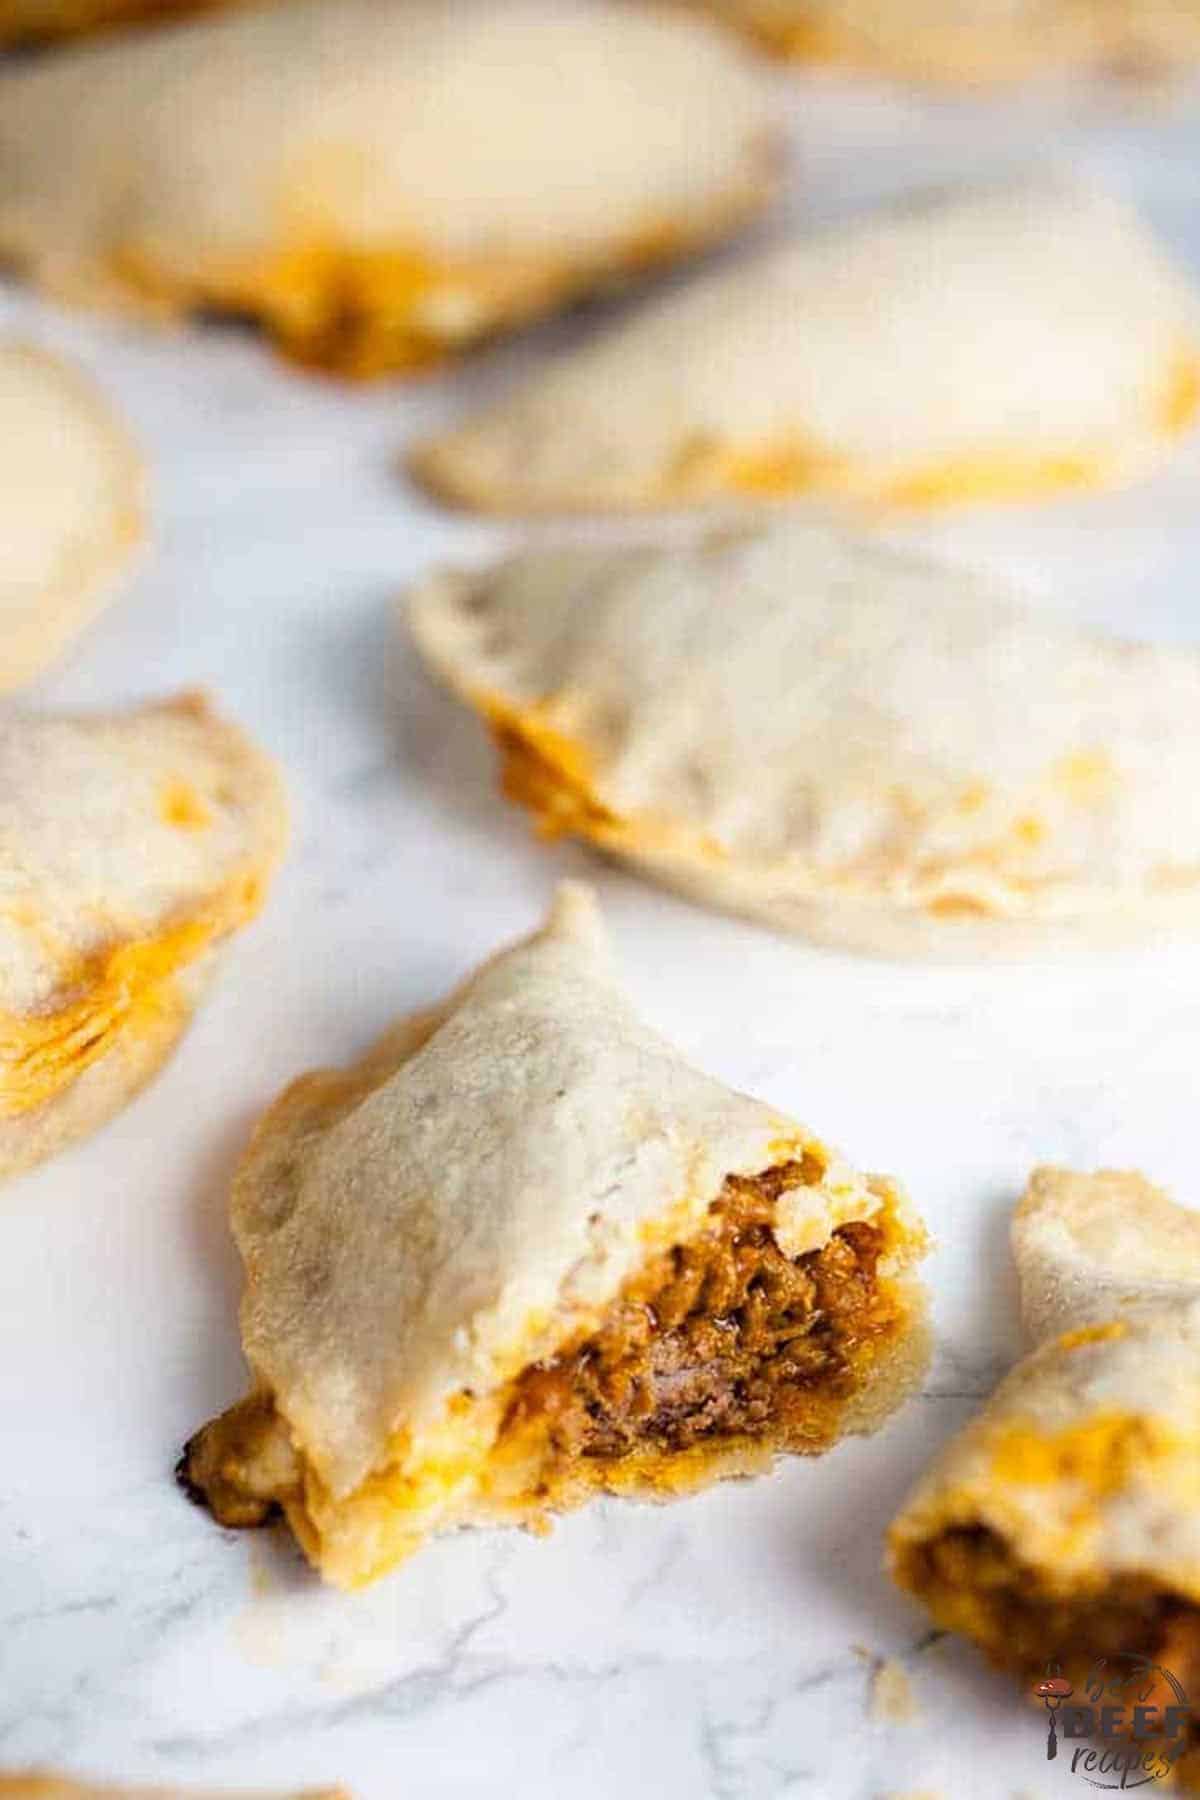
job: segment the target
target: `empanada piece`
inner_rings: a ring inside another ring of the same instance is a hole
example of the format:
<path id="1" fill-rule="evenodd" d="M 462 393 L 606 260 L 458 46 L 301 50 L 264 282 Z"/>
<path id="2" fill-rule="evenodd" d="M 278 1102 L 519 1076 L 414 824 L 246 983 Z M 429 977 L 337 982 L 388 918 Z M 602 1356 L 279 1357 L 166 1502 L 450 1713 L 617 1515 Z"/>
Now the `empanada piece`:
<path id="1" fill-rule="evenodd" d="M 1084 1175 L 1056 1168 L 1036 1170 L 1012 1223 L 1012 1247 L 1020 1281 L 1022 1316 L 1032 1341 L 1039 1344 L 1064 1328 L 1104 1322 L 1124 1315 L 1133 1306 L 1200 1296 L 1200 1212 L 1184 1209 L 1137 1173 L 1105 1171 Z"/>
<path id="2" fill-rule="evenodd" d="M 70 51 L 0 76 L 0 250 L 55 293 L 172 313 L 203 307 L 258 318 L 289 356 L 349 375 L 415 368 L 558 306 L 616 276 L 670 259 L 725 232 L 767 200 L 774 187 L 773 109 L 758 70 L 725 35 L 700 21 L 560 0 L 299 0 Z"/>
<path id="3" fill-rule="evenodd" d="M 874 1429 L 912 1387 L 926 1355 L 921 1293 L 907 1270 L 925 1252 L 924 1232 L 894 1182 L 862 1176 L 791 1120 L 697 1072 L 637 1019 L 615 983 L 595 903 L 587 889 L 564 887 L 543 930 L 488 962 L 435 1013 L 402 1024 L 353 1069 L 310 1074 L 288 1089 L 261 1123 L 235 1183 L 232 1222 L 248 1275 L 241 1325 L 255 1391 L 191 1440 L 179 1475 L 224 1525 L 258 1525 L 279 1509 L 324 1577 L 349 1588 L 378 1577 L 436 1532 L 460 1525 L 511 1522 L 542 1530 L 552 1514 L 603 1491 L 666 1500 L 724 1476 L 764 1470 L 775 1452 L 821 1453 L 845 1433 Z"/>
<path id="4" fill-rule="evenodd" d="M 82 35 L 107 28 L 176 17 L 202 10 L 214 10 L 224 5 L 241 3 L 241 0 L 0 0 L 0 46 L 32 44 Z"/>
<path id="5" fill-rule="evenodd" d="M 745 31 L 774 54 L 802 62 L 837 65 L 934 83 L 989 85 L 1023 78 L 1043 71 L 1082 70 L 1144 78 L 1200 57 L 1200 9 L 1195 0 L 892 0 L 882 5 L 879 0 L 686 0 L 691 5 Z"/>
<path id="6" fill-rule="evenodd" d="M 966 195 L 927 197 L 774 249 L 661 299 L 417 450 L 412 467 L 431 488 L 454 501 L 494 510 L 630 509 L 810 495 L 902 507 L 1023 499 L 1126 481 L 1144 473 L 1193 421 L 1200 406 L 1200 298 L 1122 203 L 1054 181 L 1028 180 Z"/>
<path id="7" fill-rule="evenodd" d="M 257 914 L 286 839 L 285 807 L 275 765 L 196 695 L 109 716 L 37 716 L 12 712 L 0 718 L 0 1177 L 38 1162 L 107 1121 L 153 1076 L 189 1021 L 220 943 Z"/>
<path id="8" fill-rule="evenodd" d="M 1172 1203 L 1139 1175 L 1041 1170 L 1034 1177 L 1013 1226 L 1024 1317 L 1039 1333 L 1038 1346 L 1001 1384 L 980 1415 L 949 1445 L 911 1495 L 888 1534 L 891 1569 L 898 1582 L 928 1607 L 939 1626 L 973 1637 L 993 1662 L 1034 1683 L 1054 1662 L 1082 1694 L 1084 1677 L 1100 1657 L 1141 1655 L 1171 1671 L 1194 1699 L 1200 1683 L 1200 1217 Z"/>
<path id="9" fill-rule="evenodd" d="M 0 691 L 28 680 L 58 655 L 68 640 L 100 609 L 142 532 L 144 475 L 140 456 L 102 397 L 84 377 L 48 352 L 25 345 L 0 345 L 0 543 Z"/>
<path id="10" fill-rule="evenodd" d="M 306 1789 L 302 1792 L 293 1791 L 286 1795 L 238 1795 L 159 1786 L 154 1788 L 82 1784 L 68 1777 L 39 1771 L 29 1771 L 9 1774 L 0 1773 L 0 1800 L 351 1800 L 346 1790 L 339 1788 Z"/>
<path id="11" fill-rule="evenodd" d="M 971 573 L 825 528 L 786 520 L 686 547 L 535 550 L 489 569 L 433 574 L 412 596 L 407 619 L 428 663 L 489 723 L 503 759 L 503 791 L 532 810 L 545 837 L 573 832 L 696 898 L 829 943 L 893 954 L 1000 953 L 1147 936 L 1200 925 L 1200 659 L 1194 652 L 1105 640 L 1022 608 Z"/>

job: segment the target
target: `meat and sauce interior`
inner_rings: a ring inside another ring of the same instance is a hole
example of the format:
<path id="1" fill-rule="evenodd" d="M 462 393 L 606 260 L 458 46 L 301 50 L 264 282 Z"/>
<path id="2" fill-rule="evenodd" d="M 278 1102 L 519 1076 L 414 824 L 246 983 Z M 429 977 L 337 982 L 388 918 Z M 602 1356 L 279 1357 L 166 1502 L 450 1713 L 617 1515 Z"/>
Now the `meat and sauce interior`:
<path id="1" fill-rule="evenodd" d="M 950 1527 L 928 1542 L 907 1548 L 901 1575 L 904 1585 L 921 1596 L 940 1625 L 973 1637 L 994 1663 L 1033 1683 L 1052 1661 L 1077 1683 L 1104 1658 L 1138 1656 L 1170 1670 L 1190 1698 L 1200 1694 L 1200 1609 L 1149 1578 L 1098 1576 L 1092 1584 L 1083 1584 L 1075 1573 L 1058 1578 L 1022 1563 L 998 1534 L 980 1524 Z M 1175 1705 L 1175 1694 L 1165 1692 L 1157 1699 L 1151 1693 L 1147 1705 Z"/>
<path id="2" fill-rule="evenodd" d="M 791 1258 L 777 1244 L 772 1225 L 781 1193 L 820 1180 L 820 1168 L 792 1161 L 753 1177 L 730 1176 L 697 1235 L 650 1258 L 588 1334 L 522 1371 L 504 1392 L 492 1449 L 480 1479 L 507 1502 L 553 1503 L 561 1488 L 608 1485 L 605 1476 L 711 1450 L 715 1455 L 740 1444 L 797 1452 L 822 1450 L 835 1438 L 843 1412 L 887 1342 L 906 1322 L 906 1308 L 878 1267 L 887 1242 L 887 1221 L 846 1223 L 819 1249 Z M 303 1468 L 268 1395 L 242 1402 L 191 1440 L 179 1469 L 184 1486 L 226 1526 L 256 1526 L 303 1494 Z"/>

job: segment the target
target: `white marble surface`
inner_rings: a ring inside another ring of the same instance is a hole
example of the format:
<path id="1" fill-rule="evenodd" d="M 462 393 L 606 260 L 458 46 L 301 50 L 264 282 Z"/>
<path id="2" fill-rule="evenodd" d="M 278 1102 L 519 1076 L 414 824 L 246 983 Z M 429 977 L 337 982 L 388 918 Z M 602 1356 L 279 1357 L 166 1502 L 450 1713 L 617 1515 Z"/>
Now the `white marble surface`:
<path id="1" fill-rule="evenodd" d="M 33 697 L 41 704 L 104 703 L 193 683 L 209 684 L 286 762 L 297 809 L 296 849 L 263 918 L 233 952 L 221 988 L 160 1082 L 102 1135 L 6 1190 L 0 1215 L 0 1766 L 50 1762 L 97 1774 L 248 1786 L 337 1777 L 367 1800 L 521 1792 L 529 1800 L 753 1800 L 782 1794 L 857 1800 L 929 1790 L 947 1797 L 1071 1794 L 1075 1779 L 1045 1763 L 1040 1727 L 963 1646 L 937 1641 L 878 1573 L 882 1529 L 917 1469 L 985 1391 L 1017 1346 L 1005 1238 L 1007 1212 L 1033 1162 L 1139 1164 L 1189 1197 L 1200 1175 L 1194 1143 L 1200 954 L 1181 950 L 1063 966 L 926 970 L 838 958 L 690 909 L 572 851 L 537 847 L 520 818 L 493 800 L 490 756 L 475 729 L 390 640 L 391 598 L 427 562 L 503 542 L 505 532 L 440 514 L 406 489 L 396 467 L 405 436 L 518 368 L 529 349 L 504 352 L 459 381 L 348 393 L 283 372 L 249 337 L 211 331 L 164 340 L 62 315 L 10 291 L 0 298 L 0 321 L 79 352 L 123 400 L 155 463 L 156 540 L 133 588 Z M 877 1439 L 665 1511 L 603 1506 L 563 1523 L 548 1542 L 479 1534 L 441 1543 L 396 1577 L 354 1599 L 322 1592 L 284 1543 L 222 1535 L 171 1484 L 183 1437 L 240 1391 L 235 1265 L 223 1217 L 229 1170 L 252 1118 L 285 1080 L 315 1061 L 351 1056 L 396 1012 L 435 997 L 482 953 L 531 924 L 565 869 L 596 879 L 639 1005 L 703 1065 L 799 1114 L 863 1163 L 903 1174 L 940 1238 L 931 1267 L 940 1350 L 925 1392 Z M 1200 273 L 1200 107 L 1120 117 L 1102 103 L 944 107 L 814 84 L 796 87 L 802 212 L 821 215 L 926 174 L 946 176 L 1049 147 L 1127 182 Z M 955 519 L 924 532 L 954 551 L 1022 572 L 1056 606 L 1145 633 L 1200 640 L 1200 445 L 1139 493 L 1026 513 Z M 891 1726 L 870 1715 L 872 1658 L 899 1657 L 910 1673 L 921 1719 Z"/>

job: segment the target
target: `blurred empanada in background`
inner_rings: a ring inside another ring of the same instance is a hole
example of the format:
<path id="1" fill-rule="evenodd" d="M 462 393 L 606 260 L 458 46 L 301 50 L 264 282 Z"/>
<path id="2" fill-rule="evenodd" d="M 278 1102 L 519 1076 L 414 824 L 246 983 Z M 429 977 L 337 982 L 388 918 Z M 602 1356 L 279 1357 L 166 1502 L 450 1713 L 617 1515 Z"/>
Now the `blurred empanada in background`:
<path id="1" fill-rule="evenodd" d="M 156 1072 L 183 1032 L 212 975 L 220 943 L 257 914 L 286 842 L 286 812 L 275 764 L 197 696 L 187 695 L 117 714 L 41 716 L 13 710 L 0 714 L 0 1178 L 34 1164 L 109 1120 Z"/>
<path id="2" fill-rule="evenodd" d="M 0 0 L 0 46 L 41 43 L 111 28 L 182 17 L 199 11 L 214 10 L 229 4 L 242 4 L 246 0 Z"/>
<path id="3" fill-rule="evenodd" d="M 656 300 L 418 449 L 412 467 L 434 491 L 466 506 L 523 512 L 664 507 L 804 495 L 901 507 L 1028 499 L 1133 480 L 1150 470 L 1194 421 L 1200 408 L 1200 295 L 1122 202 L 1056 180 L 1025 179 L 972 193 L 921 197 L 773 249 Z"/>
<path id="4" fill-rule="evenodd" d="M 1037 1347 L 1004 1380 L 978 1416 L 946 1448 L 909 1498 L 888 1534 L 891 1571 L 930 1611 L 937 1626 L 974 1638 L 992 1662 L 1032 1684 L 1053 1664 L 1082 1695 L 1087 1673 L 1103 1657 L 1144 1658 L 1169 1670 L 1193 1701 L 1200 1686 L 1200 1215 L 1175 1204 L 1138 1174 L 1107 1171 L 1092 1175 L 1046 1168 L 1036 1172 L 1012 1223 L 1023 1316 Z M 1189 1755 L 1198 1740 L 1192 1723 Z"/>
<path id="5" fill-rule="evenodd" d="M 744 30 L 773 53 L 802 62 L 840 66 L 925 82 L 983 86 L 1047 72 L 1073 71 L 1148 78 L 1200 59 L 1200 7 L 1195 0 L 684 0 L 685 4 Z"/>
<path id="6" fill-rule="evenodd" d="M 48 352 L 24 344 L 0 343 L 0 691 L 23 684 L 56 658 L 74 634 L 94 616 L 109 597 L 143 530 L 144 474 L 141 457 L 103 397 L 83 374 Z"/>
<path id="7" fill-rule="evenodd" d="M 537 549 L 490 567 L 431 573 L 414 591 L 403 614 L 431 668 L 489 724 L 503 760 L 504 793 L 533 811 L 543 835 L 575 834 L 699 900 L 840 946 L 899 955 L 1018 954 L 1200 930 L 1200 654 L 1095 636 L 1019 604 L 1006 591 L 964 569 L 814 524 L 779 519 L 684 546 Z"/>
<path id="8" fill-rule="evenodd" d="M 346 375 L 412 369 L 724 235 L 772 196 L 777 172 L 774 107 L 758 66 L 724 32 L 691 17 L 555 0 L 294 0 L 58 52 L 0 75 L 0 250 L 33 280 L 62 295 L 167 315 L 206 309 L 258 319 L 287 355 Z"/>
<path id="9" fill-rule="evenodd" d="M 726 1476 L 763 1472 L 776 1452 L 820 1454 L 846 1433 L 874 1430 L 913 1388 L 928 1355 L 923 1295 L 911 1272 L 928 1244 L 904 1193 L 887 1178 L 863 1176 L 791 1119 L 699 1072 L 637 1018 L 617 983 L 595 902 L 587 889 L 563 887 L 544 929 L 487 961 L 436 1012 L 402 1022 L 354 1068 L 313 1073 L 292 1084 L 263 1118 L 236 1178 L 231 1216 L 247 1274 L 241 1332 L 256 1383 L 250 1396 L 196 1435 L 180 1463 L 180 1480 L 226 1526 L 259 1526 L 281 1509 L 309 1558 L 335 1584 L 354 1587 L 376 1578 L 438 1532 L 467 1524 L 511 1523 L 545 1530 L 552 1514 L 606 1492 L 665 1501 Z"/>
<path id="10" fill-rule="evenodd" d="M 0 1800 L 352 1800 L 346 1789 L 336 1788 L 291 1790 L 287 1793 L 232 1793 L 227 1790 L 180 1789 L 174 1786 L 137 1787 L 80 1783 L 68 1777 L 39 1771 L 21 1773 L 0 1774 Z"/>

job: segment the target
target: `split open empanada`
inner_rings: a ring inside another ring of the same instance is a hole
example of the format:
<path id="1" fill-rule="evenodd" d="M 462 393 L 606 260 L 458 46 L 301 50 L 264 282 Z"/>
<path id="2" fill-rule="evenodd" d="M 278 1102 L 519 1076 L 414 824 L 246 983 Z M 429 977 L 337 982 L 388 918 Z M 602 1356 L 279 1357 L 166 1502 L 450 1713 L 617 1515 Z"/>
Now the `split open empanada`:
<path id="1" fill-rule="evenodd" d="M 351 1800 L 346 1790 L 327 1788 L 273 1795 L 238 1795 L 165 1787 L 137 1787 L 82 1784 L 68 1777 L 37 1771 L 8 1774 L 0 1773 L 0 1800 Z"/>
<path id="2" fill-rule="evenodd" d="M 920 200 L 758 255 L 656 302 L 416 451 L 413 469 L 436 491 L 456 501 L 491 509 L 637 508 L 807 494 L 908 507 L 1027 498 L 1139 477 L 1194 420 L 1200 407 L 1200 299 L 1123 204 L 1058 183 L 1030 180 L 968 195 Z"/>
<path id="3" fill-rule="evenodd" d="M 1038 1343 L 924 1477 L 890 1529 L 890 1561 L 896 1580 L 929 1608 L 938 1625 L 973 1638 L 996 1664 L 1033 1683 L 1054 1663 L 1082 1695 L 1085 1676 L 1101 1657 L 1143 1657 L 1170 1670 L 1193 1699 L 1200 1687 L 1200 1216 L 1175 1205 L 1137 1174 L 1080 1175 L 1047 1168 L 1037 1172 L 1015 1218 L 1013 1233 L 1026 1319 Z"/>
<path id="4" fill-rule="evenodd" d="M 360 376 L 424 365 L 493 332 L 550 310 L 616 276 L 667 260 L 724 233 L 767 199 L 774 185 L 773 113 L 756 69 L 723 34 L 696 20 L 563 0 L 295 0 L 68 51 L 0 76 L 0 251 L 56 293 L 173 313 L 204 307 L 258 318 L 292 357 Z"/>
<path id="5" fill-rule="evenodd" d="M 805 62 L 841 65 L 925 81 L 975 85 L 1001 82 L 1055 69 L 1095 70 L 1142 77 L 1200 57 L 1200 9 L 1194 0 L 949 0 L 705 0 L 689 0 L 692 5 L 745 30 L 774 53 Z"/>
<path id="6" fill-rule="evenodd" d="M 225 1525 L 259 1525 L 279 1508 L 322 1575 L 342 1586 L 362 1585 L 404 1558 L 434 1532 L 469 1523 L 509 1522 L 544 1528 L 551 1514 L 604 1491 L 665 1500 L 723 1476 L 764 1470 L 776 1451 L 815 1453 L 880 1423 L 911 1387 L 925 1361 L 921 1293 L 906 1270 L 925 1251 L 924 1233 L 897 1186 L 862 1176 L 791 1120 L 697 1072 L 637 1020 L 614 981 L 596 908 L 588 890 L 566 887 L 542 932 L 489 961 L 435 1013 L 401 1025 L 355 1068 L 311 1074 L 290 1087 L 262 1121 L 234 1185 L 233 1226 L 248 1274 L 241 1329 L 256 1388 L 187 1446 L 180 1477 Z"/>
<path id="7" fill-rule="evenodd" d="M 39 1161 L 108 1120 L 153 1076 L 183 1031 L 208 979 L 219 943 L 257 914 L 286 837 L 284 805 L 275 766 L 197 696 L 186 697 L 111 716 L 39 716 L 10 712 L 0 717 L 0 1177 Z"/>
<path id="8" fill-rule="evenodd" d="M 504 793 L 533 810 L 543 835 L 576 834 L 700 900 L 832 943 L 895 954 L 999 953 L 1144 936 L 1200 926 L 1200 658 L 1193 652 L 1104 640 L 1024 609 L 974 575 L 857 537 L 794 521 L 712 537 L 695 547 L 536 550 L 489 569 L 434 574 L 413 594 L 406 616 L 428 662 L 489 724 L 503 759 Z"/>
<path id="9" fill-rule="evenodd" d="M 101 606 L 142 531 L 143 471 L 139 455 L 99 395 L 84 377 L 50 354 L 27 345 L 0 345 L 0 635 L 0 691 L 21 684 L 50 662 Z"/>

